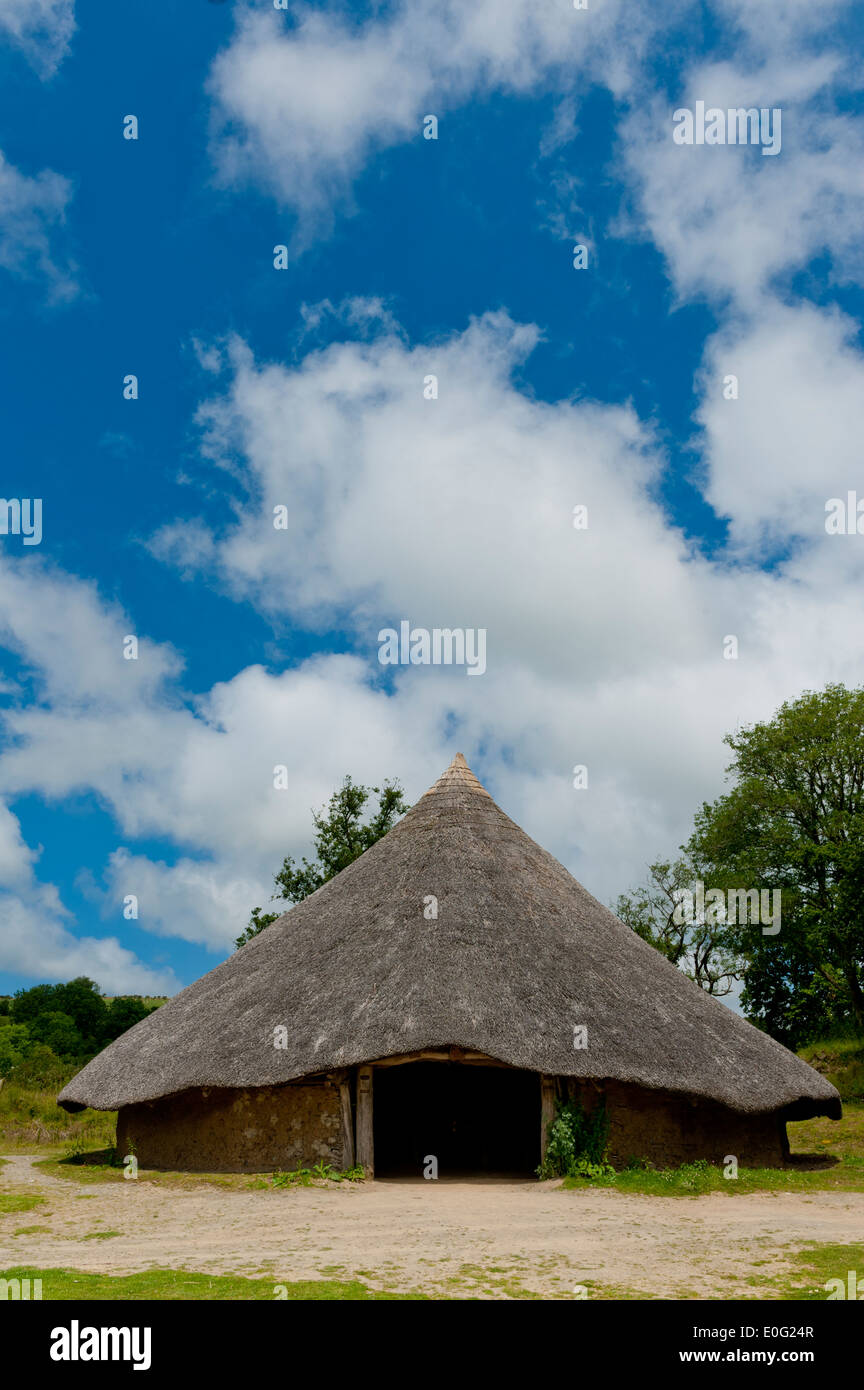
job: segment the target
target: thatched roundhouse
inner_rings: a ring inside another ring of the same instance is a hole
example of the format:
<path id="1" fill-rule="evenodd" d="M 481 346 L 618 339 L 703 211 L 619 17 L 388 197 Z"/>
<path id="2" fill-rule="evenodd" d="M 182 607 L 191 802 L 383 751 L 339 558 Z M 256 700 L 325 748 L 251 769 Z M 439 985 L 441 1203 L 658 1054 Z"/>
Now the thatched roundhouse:
<path id="1" fill-rule="evenodd" d="M 610 1122 L 609 1158 L 618 1165 L 636 1155 L 663 1164 L 736 1155 L 741 1165 L 781 1165 L 787 1152 L 786 1120 L 842 1113 L 837 1091 L 806 1063 L 706 994 L 632 932 L 504 814 L 458 755 L 443 776 L 381 841 L 231 957 L 111 1044 L 69 1083 L 58 1100 L 67 1109 L 118 1109 L 118 1145 L 123 1155 L 133 1148 L 143 1166 L 189 1170 L 264 1171 L 327 1163 L 343 1169 L 359 1161 L 369 1173 L 416 1172 L 434 1154 L 441 1176 L 460 1171 L 533 1171 L 540 1159 L 557 1096 L 578 1095 L 588 1109 L 604 1097 Z"/>

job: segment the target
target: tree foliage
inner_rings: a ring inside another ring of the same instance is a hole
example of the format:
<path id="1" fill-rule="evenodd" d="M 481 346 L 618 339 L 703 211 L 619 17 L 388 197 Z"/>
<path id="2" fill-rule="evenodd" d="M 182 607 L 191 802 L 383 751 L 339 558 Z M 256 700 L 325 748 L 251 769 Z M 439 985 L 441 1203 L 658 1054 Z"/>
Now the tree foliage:
<path id="1" fill-rule="evenodd" d="M 725 926 L 709 913 L 702 913 L 692 921 L 686 921 L 678 910 L 683 892 L 691 891 L 699 875 L 690 859 L 682 857 L 672 862 L 658 862 L 649 866 L 647 882 L 619 897 L 615 909 L 618 916 L 644 940 L 654 946 L 709 994 L 719 996 L 729 994 L 740 972 L 734 951 L 728 949 Z"/>
<path id="2" fill-rule="evenodd" d="M 64 1062 L 84 1062 L 149 1014 L 158 1005 L 135 996 L 119 996 L 106 1000 L 101 994 L 98 984 L 86 977 L 78 977 L 68 983 L 42 984 L 17 992 L 9 1002 L 8 1018 L 0 1013 L 4 1024 L 0 1032 L 7 1053 L 12 1047 L 28 1056 L 32 1045 L 39 1045 Z"/>
<path id="3" fill-rule="evenodd" d="M 848 1031 L 864 1034 L 864 691 L 833 684 L 820 692 L 807 692 L 782 706 L 772 718 L 726 736 L 734 757 L 727 770 L 732 786 L 723 796 L 701 807 L 680 861 L 652 866 L 650 884 L 618 900 L 621 917 L 706 987 L 706 979 L 688 965 L 698 955 L 700 940 L 682 940 L 671 925 L 670 896 L 688 877 L 721 890 L 779 890 L 782 909 L 779 933 L 766 933 L 759 923 L 713 922 L 705 945 L 709 952 L 708 981 L 723 967 L 743 981 L 742 1005 L 750 1018 L 789 1046 L 796 1046 L 826 1034 Z"/>
<path id="4" fill-rule="evenodd" d="M 333 793 L 327 806 L 319 813 L 313 813 L 316 858 L 311 862 L 304 857 L 297 866 L 291 857 L 285 858 L 282 868 L 275 877 L 275 891 L 272 901 L 280 900 L 292 904 L 301 901 L 355 860 L 388 832 L 400 817 L 409 809 L 398 782 L 386 781 L 381 789 L 355 784 L 347 774 L 340 788 Z M 234 943 L 238 950 L 283 914 L 258 907 L 252 910 L 249 924 Z M 360 819 L 372 794 L 378 798 L 377 809 L 365 823 Z"/>
<path id="5" fill-rule="evenodd" d="M 751 1015 L 777 1036 L 794 1044 L 845 1026 L 864 1034 L 864 692 L 833 683 L 821 692 L 808 692 L 782 706 L 772 719 L 726 736 L 734 756 L 728 771 L 735 784 L 728 793 L 699 811 L 687 850 L 705 878 L 721 886 L 755 886 L 781 890 L 782 924 L 777 936 L 764 935 L 758 927 L 730 929 L 727 938 L 744 962 L 742 1003 Z"/>

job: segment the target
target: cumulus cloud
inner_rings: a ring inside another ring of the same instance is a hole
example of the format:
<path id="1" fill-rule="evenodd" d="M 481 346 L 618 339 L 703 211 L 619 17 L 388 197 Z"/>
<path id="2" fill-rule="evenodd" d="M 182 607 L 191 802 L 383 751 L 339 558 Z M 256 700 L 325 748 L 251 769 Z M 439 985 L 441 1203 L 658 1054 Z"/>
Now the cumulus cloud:
<path id="1" fill-rule="evenodd" d="M 115 938 L 78 937 L 74 934 L 72 914 L 65 908 L 54 885 L 39 881 L 34 870 L 40 854 L 24 842 L 19 821 L 4 802 L 0 802 L 0 969 L 29 978 L 56 980 L 82 975 L 95 979 L 104 990 L 114 992 L 173 993 L 179 985 L 171 970 L 154 970 L 143 964 Z"/>
<path id="2" fill-rule="evenodd" d="M 142 929 L 157 935 L 184 938 L 220 952 L 226 948 L 232 924 L 237 924 L 236 936 L 249 917 L 251 907 L 268 899 L 273 888 L 270 881 L 248 875 L 242 878 L 230 863 L 182 858 L 172 865 L 132 853 L 127 847 L 120 847 L 109 856 L 102 885 L 89 878 L 81 885 L 100 906 L 105 916 L 116 916 L 131 894 L 136 900 L 136 924 Z M 247 862 L 258 863 L 260 851 L 247 850 Z"/>
<path id="3" fill-rule="evenodd" d="M 396 8 L 356 23 L 339 13 L 297 7 L 288 24 L 283 13 L 242 10 L 235 38 L 213 65 L 209 86 L 214 102 L 214 154 L 222 180 L 236 185 L 256 178 L 283 203 L 294 207 L 301 217 L 301 239 L 327 224 L 334 206 L 346 206 L 354 178 L 372 154 L 420 135 L 424 114 L 442 116 L 472 96 L 498 91 L 522 94 L 553 84 L 565 87 L 600 76 L 614 92 L 626 88 L 634 59 L 643 49 L 657 22 L 618 0 L 592 0 L 590 11 L 575 11 L 570 0 L 538 5 L 528 0 L 476 0 L 470 6 L 451 0 L 429 6 L 422 0 L 405 0 Z M 664 7 L 666 21 L 682 8 L 676 4 Z"/>
<path id="4" fill-rule="evenodd" d="M 5 34 L 12 43 L 21 49 L 43 79 L 52 77 L 68 52 L 75 29 L 75 0 L 0 0 L 0 34 Z"/>
<path id="5" fill-rule="evenodd" d="M 356 678 L 335 728 L 358 727 L 358 708 L 367 700 L 393 733 L 394 755 L 383 766 L 415 767 L 418 755 L 429 778 L 460 743 L 476 754 L 508 810 L 605 899 L 637 877 L 647 856 L 680 843 L 703 796 L 722 790 L 723 734 L 743 721 L 766 716 L 791 693 L 831 678 L 860 681 L 860 664 L 844 636 L 855 611 L 863 561 L 820 540 L 772 572 L 759 570 L 743 546 L 708 560 L 672 526 L 654 496 L 665 461 L 650 431 L 631 409 L 587 401 L 544 404 L 516 389 L 511 374 L 537 341 L 537 331 L 497 313 L 432 347 L 415 347 L 387 329 L 371 341 L 335 343 L 292 366 L 257 362 L 245 344 L 233 342 L 226 388 L 201 410 L 208 464 L 218 460 L 242 489 L 233 523 L 217 533 L 198 521 L 198 561 L 236 597 L 310 626 L 343 623 L 354 633 Z M 378 629 L 406 618 L 416 625 L 486 627 L 489 671 L 480 681 L 424 667 L 400 670 L 392 694 L 374 690 Z M 713 488 L 722 489 L 725 457 L 754 479 L 755 502 L 730 478 L 736 518 L 758 517 L 760 452 L 775 407 L 765 379 L 752 382 L 745 362 L 741 375 L 753 397 L 737 426 L 731 414 L 744 400 L 706 404 L 703 426 Z M 264 728 L 272 677 L 245 672 L 220 693 L 219 726 L 229 727 L 220 704 L 230 691 L 231 727 L 242 727 L 236 702 L 253 682 L 263 696 L 254 718 Z M 164 559 L 180 558 L 185 528 L 165 527 L 153 544 Z M 575 792 L 570 774 L 576 762 L 589 766 L 590 793 Z M 574 531 L 571 511 L 578 502 L 588 506 L 589 530 Z M 800 532 L 794 507 L 777 521 L 786 539 Z M 423 380 L 432 371 L 438 376 L 438 400 L 424 399 Z M 858 369 L 838 321 L 833 344 Z M 739 640 L 739 660 L 723 660 L 723 638 Z M 287 507 L 288 530 L 274 530 L 272 507 Z M 280 677 L 292 691 L 300 672 Z M 799 472 L 808 475 L 805 444 Z M 332 690 L 322 709 L 333 715 Z"/>
<path id="6" fill-rule="evenodd" d="M 606 901 L 631 884 L 651 857 L 680 844 L 702 799 L 723 789 L 724 732 L 768 714 L 788 695 L 834 678 L 860 684 L 861 663 L 847 635 L 856 626 L 863 561 L 849 538 L 806 534 L 800 508 L 818 503 L 819 473 L 810 465 L 821 427 L 809 419 L 807 399 L 844 417 L 853 406 L 861 366 L 845 320 L 829 312 L 777 311 L 776 317 L 708 344 L 701 425 L 706 491 L 733 522 L 733 545 L 709 559 L 685 540 L 656 499 L 667 462 L 651 430 L 631 408 L 586 400 L 543 403 L 519 390 L 513 377 L 537 341 L 537 328 L 494 313 L 431 345 L 414 345 L 384 317 L 360 338 L 311 350 L 294 365 L 260 361 L 237 339 L 209 359 L 218 387 L 199 413 L 209 492 L 216 463 L 233 498 L 229 525 L 215 529 L 200 516 L 190 556 L 187 524 L 166 527 L 153 542 L 157 553 L 279 621 L 346 630 L 347 648 L 276 672 L 252 665 L 205 691 L 184 691 L 182 662 L 171 647 L 140 633 L 139 660 L 125 661 L 122 642 L 136 624 L 86 583 L 27 559 L 5 565 L 0 598 L 0 638 L 19 656 L 21 692 L 10 691 L 0 793 L 59 799 L 89 790 L 114 817 L 119 840 L 91 890 L 110 920 L 130 892 L 140 898 L 139 928 L 226 951 L 256 903 L 265 904 L 283 855 L 309 852 L 312 810 L 322 806 L 346 772 L 367 783 L 400 776 L 410 798 L 420 795 L 461 747 L 509 813 Z M 406 618 L 415 625 L 486 628 L 488 672 L 474 680 L 456 668 L 400 667 L 389 681 L 377 659 L 377 631 Z M 773 570 L 759 569 L 767 518 L 790 550 Z M 717 399 L 720 368 L 740 372 L 739 401 Z M 0 859 L 27 868 L 14 836 L 0 834 Z M 793 408 L 788 435 L 770 452 L 772 420 Z M 135 843 L 153 836 L 178 852 L 151 856 Z M 855 453 L 837 436 L 838 483 Z M 575 764 L 588 766 L 588 791 L 572 787 Z M 739 660 L 722 659 L 727 635 L 739 640 Z M 286 506 L 288 530 L 273 527 L 273 506 Z M 588 530 L 572 526 L 577 504 L 588 507 Z M 438 376 L 438 399 L 423 396 L 428 375 Z M 287 791 L 274 787 L 275 766 L 287 768 Z M 806 343 L 815 343 L 820 363 L 808 366 Z M 795 504 L 783 500 L 783 468 Z"/>
<path id="7" fill-rule="evenodd" d="M 814 547 L 821 548 L 833 579 L 857 564 L 855 551 L 825 532 L 825 501 L 861 487 L 860 440 L 864 431 L 864 358 L 857 343 L 858 325 L 836 309 L 770 302 L 756 318 L 726 326 L 708 341 L 701 378 L 702 402 L 697 416 L 703 428 L 706 495 L 717 513 L 730 519 L 733 545 L 751 555 L 786 547 L 794 537 L 811 543 L 803 553 L 812 565 Z M 737 398 L 724 395 L 724 382 L 730 374 L 737 378 Z"/>
<path id="8" fill-rule="evenodd" d="M 506 314 L 491 314 L 434 346 L 412 347 L 387 330 L 371 341 L 338 343 L 307 355 L 298 368 L 256 363 L 244 343 L 233 343 L 230 388 L 201 409 L 205 455 L 240 479 L 246 494 L 237 523 L 217 536 L 195 523 L 193 554 L 234 593 L 270 610 L 289 610 L 312 625 L 349 618 L 374 636 L 379 618 L 409 611 L 417 623 L 485 626 L 543 667 L 562 660 L 558 609 L 562 583 L 593 595 L 581 614 L 606 662 L 630 669 L 652 645 L 652 621 L 636 616 L 613 644 L 598 594 L 619 591 L 620 559 L 642 547 L 655 561 L 643 574 L 643 612 L 660 614 L 675 595 L 677 572 L 688 550 L 650 497 L 662 463 L 650 434 L 630 409 L 587 402 L 547 407 L 514 390 L 510 377 L 539 339 L 536 326 L 515 324 Z M 186 522 L 164 528 L 153 542 L 157 554 L 190 565 Z M 588 505 L 593 525 L 574 544 L 573 506 Z M 526 581 L 502 587 L 498 570 L 500 553 Z M 287 507 L 287 529 L 275 530 L 273 508 Z M 424 399 L 424 381 L 437 376 L 438 399 Z M 565 646 L 564 662 L 577 659 Z"/>
<path id="9" fill-rule="evenodd" d="M 681 61 L 681 31 L 691 40 L 702 32 L 707 14 L 690 0 L 639 10 L 615 0 L 593 0 L 589 10 L 575 11 L 570 0 L 538 5 L 529 0 L 480 0 L 469 6 L 450 0 L 430 7 L 420 0 L 403 3 L 354 22 L 338 11 L 296 7 L 291 16 L 250 8 L 240 11 L 236 33 L 211 69 L 213 155 L 220 178 L 234 187 L 255 182 L 299 215 L 298 246 L 331 227 L 335 212 L 350 210 L 353 182 L 370 160 L 385 149 L 420 137 L 425 113 L 444 117 L 468 101 L 496 94 L 559 96 L 558 111 L 537 152 L 546 158 L 570 143 L 577 128 L 579 99 L 594 83 L 604 85 L 616 99 L 620 146 L 615 168 L 626 167 L 636 199 L 632 223 L 620 222 L 618 231 L 646 230 L 666 254 L 681 293 L 748 291 L 777 271 L 821 249 L 821 239 L 859 275 L 861 262 L 857 236 L 862 192 L 860 133 L 838 98 L 857 88 L 857 76 L 836 24 L 848 9 L 848 0 L 830 0 L 819 8 L 804 0 L 768 12 L 743 0 L 712 0 L 710 19 L 734 40 L 736 61 Z M 741 150 L 684 149 L 671 143 L 671 109 L 699 99 L 720 107 L 786 105 L 783 160 L 748 159 Z M 551 202 L 561 205 L 544 214 L 550 231 L 566 224 L 574 170 L 567 160 L 549 173 Z"/>
<path id="10" fill-rule="evenodd" d="M 347 771 L 370 784 L 387 775 L 400 775 L 421 791 L 431 747 L 433 769 L 448 758 L 446 739 L 435 740 L 433 712 L 422 719 L 405 700 L 394 715 L 389 697 L 368 685 L 368 664 L 350 655 L 313 658 L 297 669 L 274 675 L 253 666 L 196 697 L 181 689 L 182 666 L 172 648 L 141 638 L 137 660 L 124 659 L 124 639 L 135 628 L 129 617 L 102 599 L 92 585 L 28 559 L 4 564 L 0 589 L 0 642 L 19 657 L 23 678 L 2 716 L 6 743 L 0 762 L 0 789 L 7 802 L 29 792 L 56 803 L 73 794 L 94 793 L 132 846 L 120 843 L 100 874 L 80 883 L 110 919 L 117 919 L 127 893 L 139 898 L 139 927 L 156 935 L 181 937 L 223 952 L 245 924 L 252 906 L 268 901 L 275 872 L 285 855 L 310 850 L 311 811 L 323 805 Z M 66 914 L 54 890 L 35 882 L 32 871 L 37 855 L 21 839 L 18 821 L 0 806 L 0 882 L 20 894 L 14 920 L 28 922 L 28 944 L 12 936 L 0 950 L 0 964 L 18 969 L 26 946 L 32 966 L 39 962 L 38 941 L 47 933 L 55 959 L 60 959 L 57 935 Z M 189 851 L 170 864 L 134 853 L 135 838 L 157 836 Z M 275 766 L 287 768 L 287 791 L 274 787 Z"/>
<path id="11" fill-rule="evenodd" d="M 298 11 L 290 28 L 279 14 L 243 11 L 235 38 L 213 67 L 217 157 L 226 180 L 259 179 L 310 226 L 323 224 L 373 152 L 419 135 L 421 115 L 491 91 L 567 93 L 545 151 L 555 157 L 579 118 L 570 87 L 597 76 L 631 107 L 622 117 L 620 166 L 629 181 L 634 222 L 661 250 L 682 301 L 704 295 L 730 309 L 704 350 L 696 420 L 705 498 L 730 525 L 730 546 L 707 558 L 672 522 L 658 499 L 668 465 L 660 439 L 628 403 L 535 400 L 513 384 L 540 331 L 499 311 L 433 343 L 411 343 L 380 300 L 305 307 L 305 331 L 330 326 L 341 338 L 291 364 L 262 361 L 242 339 L 195 345 L 213 391 L 198 413 L 208 490 L 217 467 L 230 503 L 218 528 L 203 515 L 164 526 L 151 549 L 190 580 L 203 577 L 277 621 L 346 634 L 346 649 L 276 672 L 252 665 L 206 691 L 185 691 L 180 657 L 154 635 L 135 662 L 123 661 L 122 640 L 136 625 L 88 585 L 36 564 L 7 567 L 0 631 L 39 697 L 28 706 L 11 690 L 0 789 L 10 803 L 25 792 L 55 799 L 89 789 L 115 817 L 119 843 L 89 890 L 110 916 L 128 892 L 140 897 L 140 928 L 226 950 L 256 902 L 264 903 L 283 855 L 309 851 L 310 818 L 347 772 L 368 783 L 395 774 L 415 798 L 461 747 L 507 811 L 607 901 L 686 836 L 697 805 L 723 788 L 724 732 L 831 678 L 861 684 L 861 663 L 847 635 L 856 628 L 863 564 L 853 540 L 824 535 L 824 499 L 853 487 L 862 363 L 850 324 L 838 311 L 782 301 L 779 282 L 824 250 L 838 277 L 859 275 L 860 143 L 836 99 L 846 60 L 824 45 L 803 56 L 797 38 L 814 20 L 799 1 L 762 28 L 742 0 L 714 5 L 747 39 L 738 64 L 695 64 L 669 102 L 641 82 L 654 24 L 611 0 L 580 13 L 568 5 L 407 3 L 357 24 L 327 11 Z M 779 159 L 741 148 L 681 148 L 671 142 L 671 110 L 700 98 L 720 106 L 792 104 Z M 386 680 L 377 660 L 377 631 L 406 618 L 416 625 L 486 628 L 487 674 L 406 666 Z M 62 904 L 33 878 L 36 855 L 0 815 L 0 862 L 23 912 L 39 908 L 49 956 L 67 939 Z M 149 856 L 135 844 L 155 836 L 178 851 Z M 739 376 L 739 399 L 722 398 L 724 374 Z M 573 789 L 573 765 L 588 766 L 588 790 Z M 722 659 L 726 636 L 738 637 L 739 660 Z M 273 787 L 274 765 L 288 768 L 288 791 Z M 572 526 L 575 505 L 588 507 L 588 530 Z M 274 507 L 285 507 L 286 529 L 274 528 Z M 437 399 L 423 395 L 429 375 L 437 377 Z"/>
<path id="12" fill-rule="evenodd" d="M 656 96 L 647 108 L 634 111 L 623 125 L 619 147 L 635 195 L 634 214 L 618 223 L 618 233 L 648 236 L 662 252 L 681 302 L 704 296 L 728 304 L 736 311 L 755 312 L 780 278 L 805 267 L 815 256 L 831 254 L 835 277 L 861 280 L 864 269 L 858 230 L 864 210 L 864 136 L 857 121 L 832 109 L 838 58 L 819 55 L 808 60 L 740 69 L 728 64 L 705 64 L 694 68 L 673 103 Z M 753 145 L 678 145 L 672 140 L 674 109 L 693 109 L 700 99 L 708 109 L 780 108 L 782 152 L 767 158 Z"/>
<path id="13" fill-rule="evenodd" d="M 78 295 L 77 267 L 65 252 L 63 246 L 65 218 L 73 192 L 69 180 L 48 168 L 33 176 L 27 175 L 6 160 L 0 151 L 0 267 L 18 278 L 41 281 L 45 286 L 48 299 L 53 303 L 66 303 Z"/>

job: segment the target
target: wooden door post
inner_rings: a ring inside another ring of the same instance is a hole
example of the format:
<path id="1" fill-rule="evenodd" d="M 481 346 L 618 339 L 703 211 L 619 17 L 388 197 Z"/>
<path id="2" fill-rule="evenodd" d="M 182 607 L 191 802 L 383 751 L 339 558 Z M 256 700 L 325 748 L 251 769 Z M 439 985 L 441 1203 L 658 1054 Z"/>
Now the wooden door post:
<path id="1" fill-rule="evenodd" d="M 541 1162 L 545 1159 L 549 1137 L 549 1129 L 555 1118 L 556 1080 L 554 1076 L 541 1075 L 541 1143 L 540 1147 L 541 1157 Z"/>
<path id="2" fill-rule="evenodd" d="M 357 1078 L 356 1131 L 356 1163 L 363 1167 L 366 1178 L 374 1178 L 373 1086 L 373 1067 L 364 1066 L 358 1069 Z"/>
<path id="3" fill-rule="evenodd" d="M 351 1098 L 350 1071 L 346 1069 L 342 1069 L 332 1075 L 332 1080 L 338 1085 L 340 1101 L 342 1161 L 342 1169 L 348 1169 L 353 1168 L 355 1163 L 355 1152 L 354 1127 Z"/>

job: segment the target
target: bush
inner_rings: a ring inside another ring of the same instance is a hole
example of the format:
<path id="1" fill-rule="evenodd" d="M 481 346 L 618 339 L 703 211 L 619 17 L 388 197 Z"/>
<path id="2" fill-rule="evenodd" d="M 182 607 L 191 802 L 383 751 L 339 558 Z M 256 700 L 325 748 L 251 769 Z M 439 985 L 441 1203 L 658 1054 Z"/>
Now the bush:
<path id="1" fill-rule="evenodd" d="M 53 1053 L 64 1060 L 73 1060 L 80 1056 L 84 1050 L 83 1040 L 75 1023 L 69 1015 L 58 1010 L 54 1010 L 41 1013 L 26 1026 L 34 1043 L 43 1044 Z"/>
<path id="2" fill-rule="evenodd" d="M 545 1157 L 537 1171 L 539 1178 L 574 1176 L 595 1179 L 606 1176 L 613 1171 L 605 1160 L 609 1126 L 605 1103 L 601 1099 L 592 1111 L 587 1112 L 579 1101 L 570 1100 L 563 1102 L 559 1100 L 556 1104 L 556 1118 L 549 1128 L 549 1138 Z"/>
<path id="3" fill-rule="evenodd" d="M 103 1031 L 103 1037 L 106 1043 L 114 1040 L 146 1017 L 153 1011 L 153 1006 L 146 1003 L 139 997 L 131 996 L 116 996 L 108 1002 Z"/>
<path id="4" fill-rule="evenodd" d="M 25 1026 L 6 1023 L 0 1030 L 0 1078 L 6 1078 L 23 1062 L 25 1049 L 28 1038 L 28 1030 Z"/>
<path id="5" fill-rule="evenodd" d="M 70 1020 L 80 1038 L 78 1045 L 74 1051 L 78 1054 L 93 1056 L 102 1046 L 108 1009 L 96 983 L 85 977 L 79 977 L 67 983 L 54 985 L 42 984 L 17 993 L 12 1002 L 11 1010 L 14 1022 L 27 1025 L 32 1036 L 39 1020 L 47 1015 L 62 1014 Z"/>
<path id="6" fill-rule="evenodd" d="M 51 1092 L 55 1094 L 61 1090 L 69 1078 L 69 1068 L 49 1047 L 42 1043 L 29 1043 L 23 1060 L 10 1072 L 9 1080 L 17 1086 L 34 1088 Z"/>

